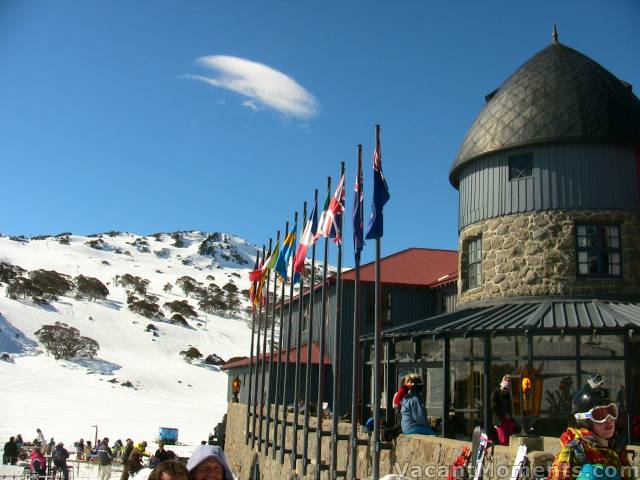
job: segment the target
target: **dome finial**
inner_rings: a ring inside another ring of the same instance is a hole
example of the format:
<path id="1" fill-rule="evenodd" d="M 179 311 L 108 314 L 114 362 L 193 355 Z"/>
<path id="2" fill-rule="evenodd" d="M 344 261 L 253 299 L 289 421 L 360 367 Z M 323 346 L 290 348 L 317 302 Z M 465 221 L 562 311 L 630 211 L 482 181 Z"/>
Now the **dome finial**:
<path id="1" fill-rule="evenodd" d="M 552 42 L 554 43 L 558 43 L 558 36 L 556 24 L 554 22 L 553 26 L 552 37 Z"/>

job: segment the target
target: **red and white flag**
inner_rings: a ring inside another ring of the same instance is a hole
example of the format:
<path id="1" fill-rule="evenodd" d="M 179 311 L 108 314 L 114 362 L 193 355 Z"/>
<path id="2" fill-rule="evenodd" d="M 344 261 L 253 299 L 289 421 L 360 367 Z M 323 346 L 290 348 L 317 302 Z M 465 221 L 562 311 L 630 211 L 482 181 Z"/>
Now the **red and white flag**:
<path id="1" fill-rule="evenodd" d="M 306 255 L 309 247 L 315 243 L 316 239 L 314 232 L 317 224 L 316 205 L 314 207 L 301 237 L 299 245 L 295 255 L 294 266 L 294 273 L 302 275 L 304 272 L 304 267 Z"/>
<path id="2" fill-rule="evenodd" d="M 325 209 L 322 213 L 318 224 L 318 228 L 316 234 L 316 238 L 321 236 L 327 238 L 333 238 L 335 243 L 339 245 L 342 241 L 341 231 L 342 227 L 342 213 L 344 212 L 345 196 L 344 186 L 345 176 L 343 174 L 335 192 L 329 203 L 325 202 Z"/>

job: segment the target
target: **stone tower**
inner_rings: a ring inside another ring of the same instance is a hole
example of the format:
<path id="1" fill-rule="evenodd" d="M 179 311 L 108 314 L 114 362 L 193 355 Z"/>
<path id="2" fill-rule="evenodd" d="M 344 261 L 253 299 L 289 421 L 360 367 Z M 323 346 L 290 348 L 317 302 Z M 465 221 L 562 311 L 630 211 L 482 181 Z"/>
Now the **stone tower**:
<path id="1" fill-rule="evenodd" d="M 640 223 L 639 219 L 640 169 L 640 101 L 632 91 L 632 86 L 616 77 L 596 62 L 559 42 L 554 28 L 553 42 L 521 66 L 497 89 L 486 96 L 486 104 L 467 133 L 450 172 L 450 183 L 459 190 L 459 303 L 515 297 L 549 295 L 569 295 L 600 297 L 640 296 Z"/>

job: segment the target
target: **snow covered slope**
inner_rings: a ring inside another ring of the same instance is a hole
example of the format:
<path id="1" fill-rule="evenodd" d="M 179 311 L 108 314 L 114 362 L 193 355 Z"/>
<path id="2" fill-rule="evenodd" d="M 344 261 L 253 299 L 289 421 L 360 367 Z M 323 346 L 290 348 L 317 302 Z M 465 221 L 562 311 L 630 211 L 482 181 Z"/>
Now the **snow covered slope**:
<path id="1" fill-rule="evenodd" d="M 179 354 L 190 346 L 196 347 L 203 355 L 215 354 L 225 359 L 249 354 L 250 333 L 244 313 L 221 316 L 205 313 L 198 309 L 198 300 L 186 296 L 176 284 L 178 277 L 189 276 L 206 286 L 215 283 L 219 288 L 232 281 L 240 291 L 249 288 L 248 273 L 255 261 L 256 247 L 233 235 L 186 232 L 143 237 L 125 233 L 112 232 L 91 238 L 72 235 L 25 240 L 0 237 L 0 262 L 19 266 L 28 271 L 39 269 L 53 270 L 74 277 L 81 275 L 98 278 L 110 289 L 107 299 L 94 301 L 64 296 L 46 306 L 39 306 L 29 300 L 12 300 L 6 296 L 7 283 L 0 285 L 0 354 L 9 353 L 9 361 L 0 361 L 0 440 L 21 432 L 26 441 L 35 438 L 35 428 L 40 427 L 46 436 L 69 444 L 81 437 L 93 439 L 93 425 L 98 425 L 100 436 L 154 440 L 160 426 L 179 428 L 180 442 L 196 443 L 205 438 L 226 411 L 227 374 L 202 362 L 187 363 Z M 126 289 L 114 282 L 115 276 L 128 274 L 149 280 L 148 293 L 155 295 L 166 318 L 172 315 L 163 305 L 174 300 L 187 300 L 197 311 L 197 317 L 187 317 L 189 328 L 133 314 L 128 308 Z M 34 333 L 44 324 L 52 324 L 63 321 L 99 343 L 100 349 L 95 359 L 57 360 L 46 354 Z M 239 293 L 241 313 L 248 303 Z M 153 324 L 158 332 L 147 331 L 148 324 Z M 167 283 L 174 287 L 170 291 L 164 291 Z"/>

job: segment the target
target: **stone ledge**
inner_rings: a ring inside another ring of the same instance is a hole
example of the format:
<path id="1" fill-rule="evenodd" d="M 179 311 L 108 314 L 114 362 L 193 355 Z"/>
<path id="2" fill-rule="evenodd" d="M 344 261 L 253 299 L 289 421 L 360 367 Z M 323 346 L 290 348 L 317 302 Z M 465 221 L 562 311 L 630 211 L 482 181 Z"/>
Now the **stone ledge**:
<path id="1" fill-rule="evenodd" d="M 453 439 L 419 435 L 401 435 L 394 441 L 392 450 L 382 450 L 380 457 L 380 475 L 394 474 L 412 478 L 429 478 L 433 480 L 446 480 L 450 466 L 465 446 L 471 447 L 470 442 Z M 252 467 L 258 462 L 262 478 L 277 479 L 290 479 L 295 472 L 291 469 L 290 455 L 285 455 L 284 464 L 280 464 L 280 452 L 276 451 L 276 459 L 273 461 L 271 449 L 266 456 L 250 446 L 245 445 L 245 437 L 246 405 L 237 403 L 229 403 L 228 408 L 225 451 L 230 466 L 236 476 L 241 480 L 249 480 Z M 509 480 L 512 465 L 515 458 L 515 449 L 505 446 L 494 446 L 484 476 L 485 480 Z M 559 439 L 552 437 L 541 437 L 545 451 L 530 452 L 528 456 L 531 467 L 548 467 L 554 456 L 560 448 Z M 357 478 L 368 478 L 371 474 L 371 450 L 369 445 L 358 447 L 358 459 Z M 349 441 L 343 440 L 338 443 L 338 470 L 349 472 Z M 314 475 L 313 465 L 309 465 L 306 476 L 301 474 L 302 460 L 295 462 L 299 479 L 311 479 Z M 329 437 L 323 438 L 322 449 L 323 463 L 329 463 Z M 315 458 L 315 433 L 309 433 L 309 455 Z M 628 449 L 637 452 L 632 464 L 640 469 L 640 446 L 633 446 Z M 339 434 L 349 434 L 351 427 L 350 423 L 340 421 Z M 303 431 L 298 431 L 298 447 L 302 449 Z M 288 429 L 287 446 L 291 446 L 292 436 L 292 429 Z M 321 478 L 328 479 L 328 471 L 321 471 Z M 323 423 L 325 429 L 330 428 L 330 421 Z M 358 437 L 363 440 L 368 437 L 364 434 Z"/>

